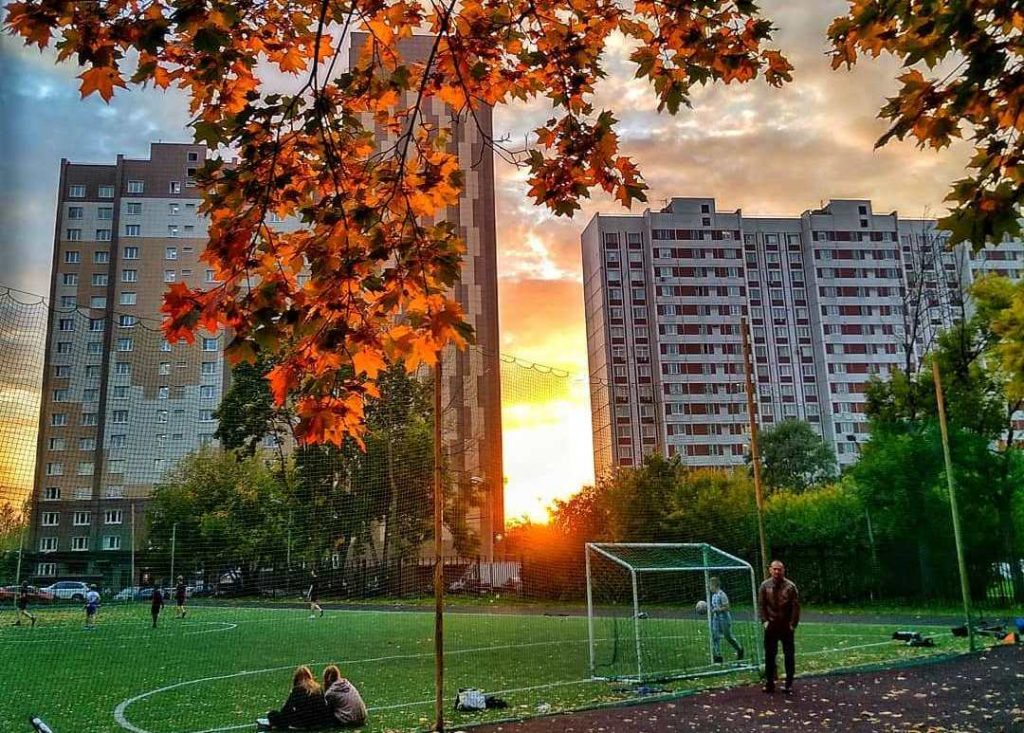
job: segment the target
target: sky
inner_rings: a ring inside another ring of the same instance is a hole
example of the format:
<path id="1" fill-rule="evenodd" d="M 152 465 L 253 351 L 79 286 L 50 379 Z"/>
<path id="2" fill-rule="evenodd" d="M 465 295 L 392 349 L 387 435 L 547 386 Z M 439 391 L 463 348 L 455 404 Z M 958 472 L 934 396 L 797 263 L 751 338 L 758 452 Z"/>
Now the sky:
<path id="1" fill-rule="evenodd" d="M 645 83 L 634 79 L 625 44 L 614 40 L 606 54 L 607 77 L 599 86 L 597 106 L 615 111 L 623 152 L 635 158 L 650 187 L 648 204 L 633 206 L 633 213 L 660 207 L 672 196 L 714 196 L 719 210 L 741 209 L 749 215 L 795 215 L 830 198 L 872 198 L 876 212 L 897 210 L 904 216 L 941 215 L 949 183 L 961 176 L 970 148 L 962 141 L 943 151 L 920 150 L 910 143 L 893 143 L 878 151 L 872 147 L 886 126 L 875 117 L 886 97 L 895 94 L 899 67 L 892 59 L 863 60 L 853 71 L 830 71 L 825 32 L 831 19 L 844 11 L 847 3 L 835 0 L 796 3 L 767 0 L 760 5 L 777 27 L 774 43 L 795 66 L 794 81 L 779 91 L 761 82 L 699 89 L 693 96 L 693 107 L 674 116 L 656 113 L 657 101 Z M 507 516 L 543 519 L 550 500 L 569 495 L 593 479 L 579 234 L 595 213 L 626 213 L 620 205 L 596 193 L 573 218 L 555 217 L 531 204 L 524 172 L 500 161 L 496 162 L 496 200 L 501 348 L 503 353 L 568 372 L 563 389 L 552 391 L 550 399 L 507 402 L 504 409 Z M 112 162 L 118 153 L 146 158 L 150 141 L 188 141 L 186 102 L 180 92 L 119 91 L 109 106 L 96 97 L 80 101 L 75 67 L 53 65 L 54 54 L 24 48 L 7 35 L 0 40 L 0 135 L 6 147 L 0 166 L 0 283 L 33 293 L 47 293 L 58 168 L 61 157 L 78 162 Z M 550 115 L 545 103 L 499 108 L 494 113 L 495 136 L 520 141 Z M 11 335 L 0 331 L 0 350 Z"/>

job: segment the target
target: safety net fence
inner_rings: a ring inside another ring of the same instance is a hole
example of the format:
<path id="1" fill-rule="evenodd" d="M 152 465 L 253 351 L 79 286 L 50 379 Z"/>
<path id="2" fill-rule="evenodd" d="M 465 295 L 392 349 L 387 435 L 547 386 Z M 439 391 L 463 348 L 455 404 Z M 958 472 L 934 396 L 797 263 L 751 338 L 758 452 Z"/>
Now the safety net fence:
<path id="1" fill-rule="evenodd" d="M 470 347 L 444 354 L 440 415 L 435 415 L 433 372 L 391 368 L 381 377 L 381 395 L 367 406 L 366 446 L 297 445 L 292 411 L 273 404 L 264 378 L 268 363 L 229 365 L 223 358 L 223 334 L 206 334 L 191 345 L 166 343 L 157 322 L 120 310 L 60 306 L 7 290 L 0 295 L 0 667 L 0 730 L 26 730 L 29 716 L 40 716 L 56 733 L 123 730 L 153 733 L 255 729 L 257 719 L 283 707 L 297 669 L 307 665 L 318 682 L 333 663 L 359 692 L 369 711 L 369 730 L 425 730 L 435 725 L 434 424 L 440 419 L 443 499 L 444 695 L 448 728 L 679 693 L 711 685 L 753 683 L 763 656 L 756 598 L 766 562 L 759 553 L 756 496 L 747 465 L 708 469 L 653 455 L 608 473 L 593 485 L 560 487 L 561 500 L 550 499 L 538 476 L 558 473 L 573 444 L 593 439 L 561 428 L 564 412 L 591 397 L 595 435 L 617 430 L 616 392 L 606 384 Z M 958 590 L 953 549 L 938 533 L 924 560 L 904 542 L 920 517 L 893 509 L 872 519 L 854 490 L 839 483 L 803 494 L 769 494 L 764 515 L 774 555 L 782 556 L 807 605 L 841 606 L 843 622 L 807 615 L 797 632 L 799 672 L 823 671 L 959 651 L 966 644 L 943 627 L 919 628 L 934 647 L 891 640 L 901 618 L 861 615 L 867 603 L 931 600 L 952 604 Z M 486 710 L 455 711 L 454 702 L 463 687 L 486 692 Z M 544 512 L 526 519 L 520 510 L 540 493 Z M 933 527 L 944 521 L 941 500 L 927 499 Z M 511 464 L 531 466 L 528 480 L 506 479 Z M 977 549 L 977 568 L 991 564 Z"/>

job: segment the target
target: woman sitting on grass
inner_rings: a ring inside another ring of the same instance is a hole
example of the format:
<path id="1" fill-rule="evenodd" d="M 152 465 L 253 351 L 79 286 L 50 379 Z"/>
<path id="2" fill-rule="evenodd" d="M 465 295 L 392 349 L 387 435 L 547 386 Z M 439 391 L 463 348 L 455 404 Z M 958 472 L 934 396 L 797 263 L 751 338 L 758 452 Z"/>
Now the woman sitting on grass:
<path id="1" fill-rule="evenodd" d="M 325 668 L 323 675 L 323 684 L 324 694 L 331 718 L 332 725 L 343 727 L 357 727 L 365 725 L 367 721 L 367 709 L 359 692 L 351 682 L 341 676 L 339 668 L 335 665 L 331 665 Z"/>
<path id="2" fill-rule="evenodd" d="M 327 707 L 323 692 L 308 666 L 303 665 L 297 668 L 293 676 L 291 692 L 280 711 L 269 711 L 266 721 L 271 729 L 285 729 L 289 728 L 308 729 L 319 729 L 333 724 L 333 717 Z"/>

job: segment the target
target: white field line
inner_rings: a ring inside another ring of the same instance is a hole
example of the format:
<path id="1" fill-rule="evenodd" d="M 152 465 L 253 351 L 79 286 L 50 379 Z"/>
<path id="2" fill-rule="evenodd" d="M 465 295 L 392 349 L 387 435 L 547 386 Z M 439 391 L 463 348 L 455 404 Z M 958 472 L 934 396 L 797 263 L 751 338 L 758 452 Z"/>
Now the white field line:
<path id="1" fill-rule="evenodd" d="M 294 665 L 286 665 L 189 680 L 148 691 L 119 703 L 113 712 L 115 720 L 119 726 L 134 733 L 151 733 L 127 721 L 125 712 L 131 704 L 151 696 L 183 687 L 207 682 L 292 669 Z M 566 644 L 578 644 L 587 643 L 587 639 L 574 639 L 521 644 L 497 645 L 447 651 L 446 655 L 466 654 L 508 649 Z M 434 651 L 340 661 L 335 663 L 346 665 L 373 663 L 431 656 Z M 512 688 L 497 691 L 491 694 L 507 694 L 583 684 L 595 681 L 589 679 L 563 681 L 519 688 Z M 893 641 L 886 641 L 831 649 L 803 652 L 804 656 L 832 653 L 888 645 Z M 382 711 L 433 704 L 434 699 L 369 708 L 370 711 Z M 253 723 L 202 730 L 194 733 L 218 733 L 252 727 Z M 313 667 L 330 662 L 312 662 Z"/>

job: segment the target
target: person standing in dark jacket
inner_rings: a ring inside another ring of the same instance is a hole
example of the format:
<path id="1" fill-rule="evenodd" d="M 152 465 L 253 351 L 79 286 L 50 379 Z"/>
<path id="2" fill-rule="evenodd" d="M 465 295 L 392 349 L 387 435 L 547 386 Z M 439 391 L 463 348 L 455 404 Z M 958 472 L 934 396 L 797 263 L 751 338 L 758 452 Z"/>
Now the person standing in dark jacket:
<path id="1" fill-rule="evenodd" d="M 186 585 L 183 576 L 179 575 L 177 579 L 175 591 L 176 609 L 177 617 L 183 619 L 186 615 L 187 586 Z"/>
<path id="2" fill-rule="evenodd" d="M 163 595 L 161 589 L 154 585 L 151 604 L 152 628 L 157 628 L 158 618 L 164 603 Z"/>
<path id="3" fill-rule="evenodd" d="M 271 729 L 297 728 L 302 729 L 318 729 L 331 726 L 334 719 L 329 709 L 321 687 L 308 666 L 303 665 L 297 668 L 293 676 L 292 687 L 289 696 L 280 710 L 268 712 L 267 721 Z"/>
<path id="4" fill-rule="evenodd" d="M 784 654 L 785 680 L 783 691 L 786 695 L 791 693 L 795 671 L 795 647 L 794 638 L 800 615 L 799 595 L 796 585 L 785 577 L 785 567 L 781 561 L 775 560 L 769 566 L 770 577 L 761 584 L 758 601 L 764 629 L 766 692 L 770 693 L 774 692 L 777 673 L 776 663 L 779 643 L 781 642 Z"/>
<path id="5" fill-rule="evenodd" d="M 30 591 L 27 581 L 23 581 L 19 590 L 16 603 L 17 609 L 17 619 L 14 625 L 19 627 L 21 624 L 22 616 L 28 617 L 33 628 L 36 623 L 36 617 L 28 611 L 28 607 Z"/>

